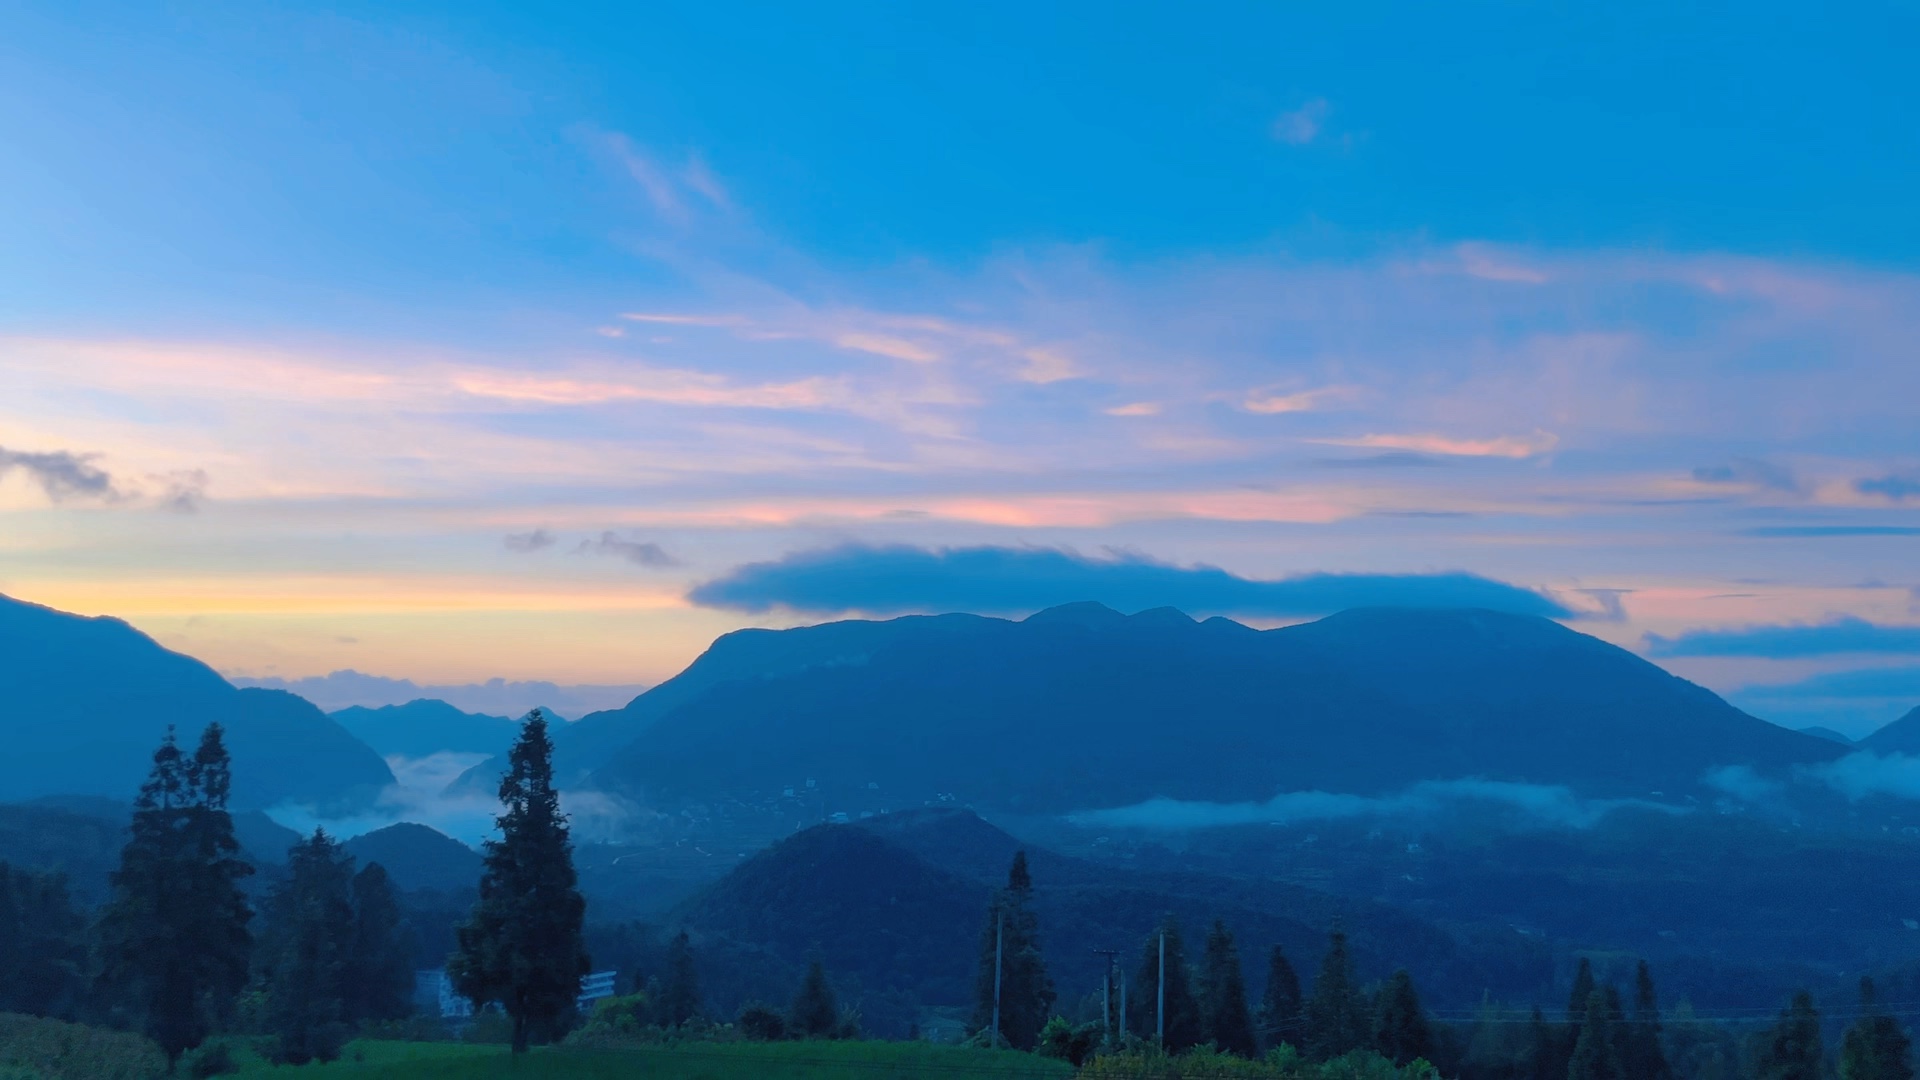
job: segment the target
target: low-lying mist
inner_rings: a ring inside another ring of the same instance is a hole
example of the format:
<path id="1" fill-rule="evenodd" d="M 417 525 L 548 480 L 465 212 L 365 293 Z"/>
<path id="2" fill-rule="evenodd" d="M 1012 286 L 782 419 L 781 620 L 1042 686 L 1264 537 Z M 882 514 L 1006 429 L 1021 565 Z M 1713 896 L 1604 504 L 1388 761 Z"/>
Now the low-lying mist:
<path id="1" fill-rule="evenodd" d="M 344 840 L 402 822 L 424 825 L 473 847 L 498 834 L 494 819 L 502 807 L 495 795 L 455 784 L 463 774 L 489 759 L 485 754 L 442 752 L 418 758 L 394 756 L 385 759 L 397 782 L 383 790 L 369 809 L 350 815 L 327 814 L 305 804 L 281 804 L 266 811 L 275 822 L 304 833 L 319 827 Z M 647 812 L 617 797 L 593 790 L 562 791 L 561 804 L 569 818 L 576 843 L 622 840 L 631 832 L 636 817 Z"/>
<path id="2" fill-rule="evenodd" d="M 1470 778 L 1418 782 L 1395 794 L 1371 796 L 1313 791 L 1284 792 L 1265 802 L 1218 803 L 1157 798 L 1130 806 L 1081 812 L 1069 816 L 1074 823 L 1094 827 L 1115 827 L 1173 831 L 1250 824 L 1292 824 L 1311 821 L 1368 818 L 1416 818 L 1433 820 L 1470 814 L 1484 818 L 1489 812 L 1515 827 L 1588 828 L 1615 810 L 1632 807 L 1675 813 L 1688 812 L 1686 807 L 1640 799 L 1586 799 L 1565 787 Z"/>

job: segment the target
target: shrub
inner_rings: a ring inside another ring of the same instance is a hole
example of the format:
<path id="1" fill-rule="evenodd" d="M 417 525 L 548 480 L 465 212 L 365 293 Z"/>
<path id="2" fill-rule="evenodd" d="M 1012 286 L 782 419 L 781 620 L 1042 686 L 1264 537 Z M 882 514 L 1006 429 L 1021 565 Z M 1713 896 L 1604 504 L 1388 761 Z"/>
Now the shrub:
<path id="1" fill-rule="evenodd" d="M 0 1014 L 0 1066 L 36 1080 L 150 1080 L 167 1072 L 167 1059 L 157 1044 L 137 1034 L 113 1031 L 20 1014 Z"/>
<path id="2" fill-rule="evenodd" d="M 1041 1056 L 1065 1061 L 1077 1068 L 1083 1064 L 1101 1040 L 1104 1033 L 1104 1025 L 1096 1022 L 1076 1026 L 1063 1017 L 1054 1016 L 1041 1030 L 1035 1052 Z"/>
<path id="3" fill-rule="evenodd" d="M 462 1033 L 462 1040 L 469 1043 L 490 1044 L 508 1044 L 512 1042 L 513 1026 L 512 1021 L 503 1010 L 490 1006 L 476 1013 L 466 1025 Z"/>
<path id="4" fill-rule="evenodd" d="M 230 1043 L 223 1038 L 213 1038 L 183 1055 L 178 1067 L 194 1080 L 203 1080 L 238 1071 L 239 1066 Z"/>
<path id="5" fill-rule="evenodd" d="M 784 1015 L 772 1007 L 758 1003 L 751 1003 L 742 1008 L 738 1018 L 738 1026 L 745 1038 L 756 1041 L 778 1041 L 787 1038 L 787 1027 Z"/>

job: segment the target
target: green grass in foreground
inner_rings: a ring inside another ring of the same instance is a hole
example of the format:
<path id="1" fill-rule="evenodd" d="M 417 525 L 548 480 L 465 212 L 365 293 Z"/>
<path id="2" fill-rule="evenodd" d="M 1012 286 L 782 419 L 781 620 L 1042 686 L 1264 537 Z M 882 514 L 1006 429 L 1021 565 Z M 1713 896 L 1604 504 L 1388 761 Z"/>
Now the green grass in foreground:
<path id="1" fill-rule="evenodd" d="M 737 1043 L 689 1043 L 616 1049 L 539 1048 L 516 1062 L 504 1047 L 457 1044 L 358 1041 L 335 1063 L 294 1068 L 252 1063 L 238 1075 L 247 1079 L 312 1077 L 360 1080 L 487 1080 L 512 1077 L 564 1080 L 610 1080 L 643 1077 L 653 1080 L 1017 1080 L 1065 1080 L 1073 1074 L 1067 1065 L 1024 1054 L 982 1051 L 922 1043 L 854 1042 Z"/>

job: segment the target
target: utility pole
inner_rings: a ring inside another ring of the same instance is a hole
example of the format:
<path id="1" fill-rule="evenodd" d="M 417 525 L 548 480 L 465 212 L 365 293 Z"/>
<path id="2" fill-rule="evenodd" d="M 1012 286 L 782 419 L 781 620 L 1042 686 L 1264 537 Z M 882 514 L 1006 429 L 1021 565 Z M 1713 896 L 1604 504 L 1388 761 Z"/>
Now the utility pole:
<path id="1" fill-rule="evenodd" d="M 1001 1003 L 1003 968 L 1003 950 L 1004 908 L 996 905 L 996 938 L 992 1044 L 994 1048 L 998 1048 L 1000 1039 Z"/>
<path id="2" fill-rule="evenodd" d="M 1127 1013 L 1127 979 L 1123 968 L 1120 973 L 1120 996 L 1119 1027 L 1120 1038 L 1123 1043 L 1126 1037 Z"/>
<path id="3" fill-rule="evenodd" d="M 1156 1016 L 1156 1043 L 1164 1051 L 1165 992 L 1166 986 L 1166 935 L 1163 929 L 1159 937 L 1159 949 L 1157 969 L 1158 981 Z"/>
<path id="4" fill-rule="evenodd" d="M 1104 949 L 1093 949 L 1096 954 L 1105 956 L 1108 960 L 1109 964 L 1103 986 L 1103 1020 L 1107 1038 L 1112 1041 L 1115 1029 L 1113 1007 L 1115 975 L 1117 968 L 1118 950 Z"/>

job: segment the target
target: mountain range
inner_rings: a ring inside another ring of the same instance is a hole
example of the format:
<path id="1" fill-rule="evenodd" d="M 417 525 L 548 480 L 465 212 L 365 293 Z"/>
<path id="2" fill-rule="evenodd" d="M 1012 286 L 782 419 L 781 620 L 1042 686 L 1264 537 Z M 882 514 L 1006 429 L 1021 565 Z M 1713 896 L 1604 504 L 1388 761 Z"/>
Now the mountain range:
<path id="1" fill-rule="evenodd" d="M 439 699 L 416 699 L 403 704 L 377 707 L 353 706 L 330 713 L 332 719 L 384 757 L 419 758 L 442 752 L 504 755 L 518 732 L 518 722 L 507 717 L 465 712 Z"/>
<path id="2" fill-rule="evenodd" d="M 207 724 L 221 723 L 233 760 L 233 806 L 245 810 L 289 801 L 342 810 L 366 806 L 395 778 L 379 755 L 305 700 L 284 691 L 236 688 L 204 663 L 166 649 L 119 619 L 79 616 L 0 596 L 0 696 L 15 719 L 8 729 L 9 761 L 0 774 L 0 799 L 17 800 L 52 794 L 86 794 L 130 801 L 149 771 L 151 756 L 170 726 L 189 748 Z"/>
<path id="3" fill-rule="evenodd" d="M 1563 787 L 1588 798 L 1708 797 L 1708 773 L 1736 765 L 1766 775 L 1834 760 L 1847 748 L 1762 721 L 1623 649 L 1542 618 L 1477 610 L 1359 609 L 1305 624 L 1261 631 L 1219 617 L 1199 622 L 1168 608 L 1126 616 L 1098 604 L 1074 604 L 1013 621 L 962 614 L 728 633 L 683 672 L 618 710 L 589 715 L 555 736 L 561 775 L 649 804 L 762 796 L 802 786 L 832 794 L 879 789 L 910 805 L 944 795 L 1003 814 L 1059 814 L 1167 799 L 1223 803 L 1260 802 L 1290 790 L 1380 795 L 1429 779 L 1462 777 Z M 498 761 L 475 772 L 497 776 Z"/>

